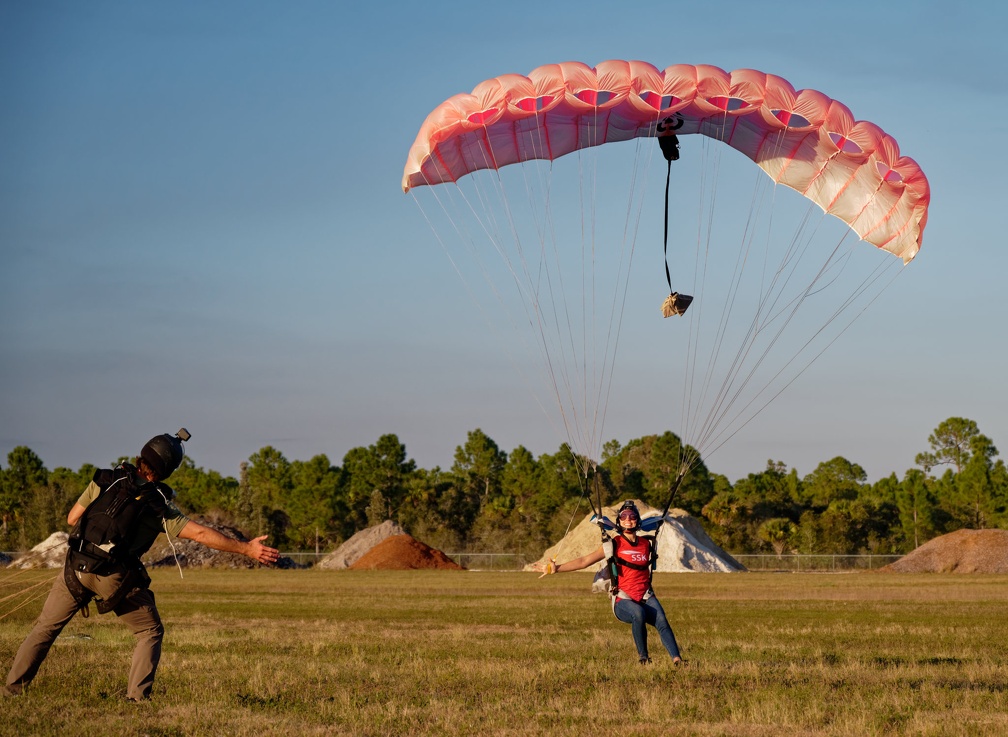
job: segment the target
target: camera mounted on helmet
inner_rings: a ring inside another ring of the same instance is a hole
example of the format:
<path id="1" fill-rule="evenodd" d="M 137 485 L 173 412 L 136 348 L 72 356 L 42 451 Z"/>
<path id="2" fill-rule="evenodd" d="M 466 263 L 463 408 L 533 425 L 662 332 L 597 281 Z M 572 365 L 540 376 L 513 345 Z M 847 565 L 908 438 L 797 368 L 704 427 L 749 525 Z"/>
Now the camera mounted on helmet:
<path id="1" fill-rule="evenodd" d="M 183 443 L 191 438 L 191 434 L 183 427 L 173 436 L 166 434 L 156 436 L 146 443 L 140 453 L 140 457 L 161 480 L 165 480 L 179 467 L 185 454 Z"/>

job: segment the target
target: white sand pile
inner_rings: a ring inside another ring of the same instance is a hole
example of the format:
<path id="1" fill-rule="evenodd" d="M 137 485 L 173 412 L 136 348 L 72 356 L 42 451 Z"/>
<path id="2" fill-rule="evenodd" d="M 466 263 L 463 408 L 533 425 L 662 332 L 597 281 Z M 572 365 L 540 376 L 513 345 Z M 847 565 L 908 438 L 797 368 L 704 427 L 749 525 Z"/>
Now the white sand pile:
<path id="1" fill-rule="evenodd" d="M 317 568 L 332 570 L 347 569 L 374 547 L 388 538 L 397 535 L 406 535 L 405 531 L 394 521 L 388 520 L 380 524 L 360 531 L 355 534 L 317 564 Z"/>
<path id="2" fill-rule="evenodd" d="M 55 532 L 28 552 L 12 562 L 9 567 L 17 569 L 52 568 L 63 568 L 68 548 L 68 534 L 64 532 Z"/>
<path id="3" fill-rule="evenodd" d="M 712 541 L 696 519 L 683 510 L 673 509 L 667 515 L 658 535 L 658 558 L 655 570 L 661 572 L 736 572 L 746 569 Z M 601 545 L 601 535 L 598 526 L 592 523 L 590 513 L 558 543 L 547 550 L 538 562 L 526 566 L 524 570 L 535 570 L 536 566 L 553 557 L 560 563 L 591 553 Z M 662 512 L 639 501 L 635 501 L 643 519 L 659 516 Z M 618 507 L 605 507 L 602 514 L 612 520 L 616 520 Z M 598 571 L 603 567 L 603 561 L 585 570 Z"/>

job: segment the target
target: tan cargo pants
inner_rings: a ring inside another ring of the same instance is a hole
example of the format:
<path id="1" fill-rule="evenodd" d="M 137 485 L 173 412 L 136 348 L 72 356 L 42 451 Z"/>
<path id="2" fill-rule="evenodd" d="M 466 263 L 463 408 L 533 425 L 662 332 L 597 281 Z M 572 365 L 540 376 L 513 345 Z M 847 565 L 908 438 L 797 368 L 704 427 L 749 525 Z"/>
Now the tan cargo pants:
<path id="1" fill-rule="evenodd" d="M 154 595 L 149 589 L 133 589 L 114 610 L 115 615 L 128 626 L 137 641 L 133 652 L 126 697 L 132 700 L 149 699 L 160 657 L 164 630 L 155 602 Z M 56 638 L 80 608 L 71 595 L 63 578 L 64 572 L 60 570 L 42 610 L 32 629 L 18 650 L 6 681 L 8 690 L 18 693 L 33 680 Z M 84 586 L 103 598 L 108 598 L 116 590 L 120 575 L 100 576 L 84 573 L 77 574 Z"/>

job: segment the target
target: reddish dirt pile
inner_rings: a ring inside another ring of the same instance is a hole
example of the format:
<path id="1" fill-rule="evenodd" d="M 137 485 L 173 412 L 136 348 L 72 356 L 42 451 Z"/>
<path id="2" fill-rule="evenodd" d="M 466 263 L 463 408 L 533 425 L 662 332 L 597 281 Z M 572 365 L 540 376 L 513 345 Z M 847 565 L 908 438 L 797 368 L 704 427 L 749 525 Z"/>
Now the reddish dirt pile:
<path id="1" fill-rule="evenodd" d="M 435 569 L 465 570 L 449 558 L 442 552 L 430 547 L 407 534 L 390 536 L 373 547 L 350 566 L 351 569 L 386 570 Z"/>
<path id="2" fill-rule="evenodd" d="M 969 530 L 963 529 L 933 539 L 897 561 L 879 570 L 897 573 L 991 573 L 1008 574 L 1008 530 Z"/>

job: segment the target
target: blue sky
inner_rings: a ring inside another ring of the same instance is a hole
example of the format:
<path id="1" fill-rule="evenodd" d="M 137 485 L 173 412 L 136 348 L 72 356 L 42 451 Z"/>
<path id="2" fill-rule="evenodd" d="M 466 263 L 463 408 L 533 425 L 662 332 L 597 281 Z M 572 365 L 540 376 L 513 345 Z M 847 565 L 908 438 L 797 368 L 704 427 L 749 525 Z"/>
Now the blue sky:
<path id="1" fill-rule="evenodd" d="M 677 62 L 755 68 L 825 92 L 891 133 L 931 180 L 932 207 L 921 253 L 864 317 L 786 393 L 706 462 L 733 480 L 779 459 L 803 475 L 837 454 L 864 466 L 871 480 L 912 467 L 934 427 L 950 416 L 967 416 L 1008 453 L 1008 417 L 1003 180 L 1008 89 L 1003 82 L 1005 9 L 925 2 L 847 3 L 842 17 L 811 2 L 729 2 L 710 9 L 637 3 L 633 12 L 612 3 L 396 4 L 325 2 L 0 3 L 0 315 L 0 454 L 26 444 L 50 467 L 103 464 L 136 451 L 148 437 L 186 425 L 194 435 L 187 450 L 198 465 L 236 476 L 241 462 L 267 444 L 294 460 L 324 453 L 337 466 L 347 451 L 395 432 L 421 467 L 447 466 L 469 430 L 479 427 L 507 451 L 522 443 L 536 454 L 556 452 L 562 440 L 498 346 L 473 320 L 468 296 L 413 200 L 399 189 L 406 153 L 427 113 L 443 100 L 493 76 L 566 60 L 643 59 L 661 68 Z M 676 427 L 659 388 L 647 388 L 646 354 L 620 354 L 616 383 L 643 390 L 618 395 L 605 435 L 623 441 Z"/>

